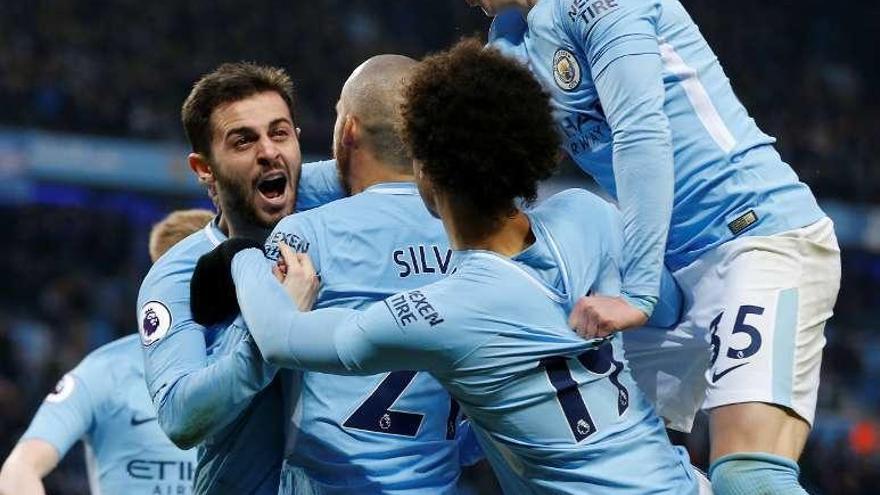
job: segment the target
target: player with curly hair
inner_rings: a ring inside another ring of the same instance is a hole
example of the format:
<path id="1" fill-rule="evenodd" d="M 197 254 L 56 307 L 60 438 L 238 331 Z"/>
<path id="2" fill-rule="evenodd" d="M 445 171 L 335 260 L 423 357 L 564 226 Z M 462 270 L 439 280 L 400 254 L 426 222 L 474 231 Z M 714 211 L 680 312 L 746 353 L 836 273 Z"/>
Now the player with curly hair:
<path id="1" fill-rule="evenodd" d="M 403 291 L 361 310 L 334 308 L 309 310 L 318 283 L 309 257 L 278 244 L 288 270 L 273 277 L 272 266 L 258 249 L 243 249 L 225 267 L 215 265 L 214 273 L 194 273 L 194 279 L 223 272 L 234 281 L 242 314 L 263 356 L 274 365 L 330 373 L 364 375 L 396 370 L 428 371 L 460 403 L 506 493 L 696 494 L 698 485 L 683 450 L 670 445 L 662 423 L 630 376 L 619 338 L 584 340 L 570 330 L 566 317 L 579 295 L 595 291 L 614 293 L 619 290 L 620 220 L 616 208 L 583 189 L 561 192 L 530 211 L 521 208 L 518 202 L 534 199 L 539 181 L 551 175 L 557 163 L 558 140 L 552 128 L 549 99 L 527 70 L 493 50 L 483 50 L 479 43 L 466 41 L 446 52 L 427 58 L 416 70 L 405 93 L 403 132 L 413 155 L 416 180 L 426 207 L 441 219 L 455 253 L 455 269 L 447 278 L 415 290 Z M 580 218 L 592 219 L 586 229 Z"/>
<path id="2" fill-rule="evenodd" d="M 640 357 L 633 356 L 634 367 L 652 374 L 658 410 L 672 428 L 688 432 L 699 408 L 710 411 L 712 477 L 715 490 L 725 495 L 745 495 L 764 492 L 802 494 L 797 463 L 814 419 L 826 322 L 831 317 L 840 284 L 840 252 L 832 224 L 810 191 L 775 149 L 775 139 L 762 131 L 736 96 L 719 60 L 679 0 L 464 0 L 494 17 L 489 43 L 523 62 L 551 95 L 557 129 L 571 158 L 617 201 L 624 219 L 622 290 L 619 295 L 593 294 L 578 301 L 569 323 L 585 337 L 592 338 L 643 325 L 659 300 L 662 271 L 672 270 L 687 302 L 680 324 L 661 339 L 637 330 L 626 335 L 628 351 L 641 343 Z"/>

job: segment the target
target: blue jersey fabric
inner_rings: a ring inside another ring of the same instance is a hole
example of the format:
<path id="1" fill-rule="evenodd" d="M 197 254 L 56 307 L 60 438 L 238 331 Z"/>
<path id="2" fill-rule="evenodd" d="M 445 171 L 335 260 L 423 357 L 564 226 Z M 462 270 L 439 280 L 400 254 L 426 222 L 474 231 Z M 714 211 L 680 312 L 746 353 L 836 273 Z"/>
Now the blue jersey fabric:
<path id="1" fill-rule="evenodd" d="M 158 412 L 159 423 L 173 441 L 184 446 L 198 445 L 198 463 L 194 478 L 195 493 L 277 493 L 283 456 L 283 409 L 280 380 L 276 380 L 276 370 L 264 362 L 239 318 L 207 329 L 193 321 L 190 312 L 190 280 L 198 259 L 225 239 L 216 221 L 175 245 L 153 265 L 143 282 L 138 296 L 138 317 L 144 354 L 147 387 Z M 298 206 L 305 208 L 340 197 L 341 193 L 336 177 L 335 161 L 304 165 L 298 189 Z"/>
<path id="2" fill-rule="evenodd" d="M 174 446 L 167 438 L 156 421 L 156 414 L 144 383 L 143 362 L 137 335 L 131 335 L 105 345 L 86 356 L 80 364 L 63 377 L 38 410 L 22 440 L 37 439 L 49 442 L 62 458 L 76 441 L 84 440 L 91 493 L 147 495 L 170 493 L 184 495 L 192 493 L 192 483 L 196 457 L 195 450 L 183 451 Z"/>
<path id="3" fill-rule="evenodd" d="M 489 43 L 526 64 L 551 96 L 554 114 L 565 148 L 577 164 L 618 200 L 623 216 L 625 240 L 623 294 L 650 313 L 643 296 L 657 297 L 663 263 L 674 271 L 691 263 L 701 254 L 739 235 L 770 235 L 808 225 L 824 217 L 810 191 L 773 149 L 774 139 L 761 131 L 736 97 L 714 53 L 678 0 L 539 0 L 524 19 L 520 12 L 508 11 L 495 18 Z"/>
<path id="4" fill-rule="evenodd" d="M 485 251 L 456 251 L 456 268 L 447 278 L 419 289 L 402 292 L 358 312 L 334 308 L 298 313 L 281 286 L 271 276 L 260 251 L 251 249 L 237 254 L 232 267 L 242 313 L 265 358 L 278 365 L 345 374 L 368 374 L 391 370 L 421 370 L 430 372 L 457 400 L 468 417 L 506 493 L 539 493 L 680 494 L 697 493 L 686 455 L 668 442 L 662 423 L 633 381 L 624 358 L 619 336 L 586 342 L 568 328 L 568 314 L 577 297 L 585 293 L 618 294 L 621 238 L 617 210 L 587 191 L 571 190 L 556 195 L 528 213 L 536 242 L 513 260 Z"/>
<path id="5" fill-rule="evenodd" d="M 344 376 L 305 371 L 291 400 L 286 466 L 291 472 L 290 493 L 357 494 L 383 493 L 434 494 L 453 493 L 460 473 L 459 454 L 455 431 L 459 409 L 438 382 L 427 373 L 401 371 L 368 376 Z M 423 204 L 414 183 L 409 182 L 375 184 L 359 194 L 323 206 L 310 212 L 294 214 L 282 220 L 268 239 L 265 249 L 271 258 L 278 259 L 278 242 L 284 242 L 299 252 L 308 253 L 322 280 L 315 308 L 339 307 L 361 309 L 405 289 L 413 289 L 441 279 L 452 268 L 452 252 L 440 221 L 432 217 Z"/>

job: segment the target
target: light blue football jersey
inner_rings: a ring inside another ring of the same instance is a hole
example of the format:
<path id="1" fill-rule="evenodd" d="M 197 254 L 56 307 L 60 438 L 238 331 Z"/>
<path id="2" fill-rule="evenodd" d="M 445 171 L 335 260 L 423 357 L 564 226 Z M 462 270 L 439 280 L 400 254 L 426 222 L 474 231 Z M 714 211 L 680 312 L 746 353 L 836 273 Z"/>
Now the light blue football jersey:
<path id="1" fill-rule="evenodd" d="M 535 243 L 513 259 L 478 250 L 456 252 L 456 268 L 444 279 L 419 289 L 401 292 L 360 312 L 331 308 L 299 313 L 281 286 L 273 279 L 260 250 L 245 250 L 236 256 L 232 268 L 243 315 L 265 358 L 278 365 L 343 374 L 367 374 L 391 370 L 419 370 L 431 373 L 463 407 L 506 493 L 690 494 L 698 490 L 685 452 L 669 443 L 663 425 L 630 376 L 618 335 L 606 340 L 583 341 L 568 326 L 568 312 L 578 297 L 587 293 L 616 294 L 619 289 L 621 231 L 616 208 L 584 190 L 568 190 L 549 199 L 529 213 Z"/>
<path id="2" fill-rule="evenodd" d="M 674 271 L 691 263 L 701 254 L 740 235 L 770 235 L 808 225 L 824 217 L 808 187 L 802 183 L 774 149 L 775 140 L 761 131 L 737 98 L 717 58 L 678 0 L 539 0 L 524 19 L 520 12 L 509 11 L 495 18 L 489 43 L 526 64 L 551 96 L 554 114 L 565 148 L 577 164 L 618 200 L 623 215 L 625 236 L 623 294 L 630 296 L 657 296 L 663 260 Z"/>
<path id="3" fill-rule="evenodd" d="M 49 442 L 62 458 L 76 441 L 83 440 L 86 450 L 86 462 L 91 493 L 96 494 L 124 493 L 136 495 L 170 494 L 191 495 L 196 456 L 195 450 L 183 451 L 172 444 L 158 425 L 155 412 L 144 383 L 143 361 L 137 335 L 131 335 L 105 345 L 89 354 L 80 364 L 62 378 L 40 407 L 21 440 L 38 439 Z"/>
<path id="4" fill-rule="evenodd" d="M 427 373 L 400 371 L 370 376 L 342 376 L 313 372 L 303 373 L 297 390 L 291 390 L 285 469 L 284 493 L 357 494 L 383 493 L 430 494 L 454 493 L 460 470 L 458 445 L 455 431 L 459 409 L 439 383 Z M 271 259 L 278 258 L 278 242 L 285 242 L 298 252 L 308 253 L 321 279 L 321 286 L 315 308 L 339 307 L 362 309 L 397 292 L 420 287 L 441 279 L 452 269 L 452 252 L 440 221 L 432 217 L 423 204 L 415 185 L 410 182 L 377 184 L 356 195 L 283 219 L 268 239 L 265 249 Z"/>
<path id="5" fill-rule="evenodd" d="M 182 445 L 198 445 L 198 463 L 194 477 L 195 493 L 277 493 L 283 456 L 283 409 L 280 380 L 276 380 L 276 369 L 265 363 L 239 318 L 207 329 L 193 321 L 190 312 L 190 280 L 198 259 L 226 239 L 215 221 L 175 245 L 153 265 L 143 282 L 138 296 L 138 319 L 143 347 L 147 387 L 158 412 L 159 423 L 171 439 Z M 298 207 L 309 207 L 341 197 L 334 161 L 304 165 L 298 189 Z"/>

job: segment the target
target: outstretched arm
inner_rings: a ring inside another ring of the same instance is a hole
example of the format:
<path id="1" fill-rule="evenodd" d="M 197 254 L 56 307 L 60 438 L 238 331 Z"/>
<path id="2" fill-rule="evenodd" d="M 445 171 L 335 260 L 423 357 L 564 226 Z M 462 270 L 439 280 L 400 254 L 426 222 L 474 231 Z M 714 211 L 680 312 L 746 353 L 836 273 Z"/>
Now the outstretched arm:
<path id="1" fill-rule="evenodd" d="M 280 244 L 287 268 L 284 286 L 273 276 L 269 264 L 260 250 L 250 248 L 235 255 L 231 269 L 242 314 L 253 337 L 263 355 L 270 363 L 282 366 L 338 374 L 366 375 L 395 370 L 427 370 L 436 368 L 439 357 L 434 352 L 437 348 L 427 336 L 437 339 L 436 334 L 416 325 L 404 328 L 399 325 L 385 302 L 378 302 L 363 311 L 339 308 L 332 308 L 301 312 L 294 301 L 302 301 L 291 287 L 304 281 L 306 286 L 315 274 L 309 262 L 304 270 L 301 260 L 308 262 L 308 255 L 293 253 L 286 245 Z"/>

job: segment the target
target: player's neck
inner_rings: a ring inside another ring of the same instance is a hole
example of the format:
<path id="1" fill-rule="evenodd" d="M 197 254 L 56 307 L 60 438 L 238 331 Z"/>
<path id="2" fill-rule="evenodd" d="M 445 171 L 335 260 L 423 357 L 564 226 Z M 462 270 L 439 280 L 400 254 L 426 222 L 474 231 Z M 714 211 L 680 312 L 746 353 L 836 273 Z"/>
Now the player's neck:
<path id="1" fill-rule="evenodd" d="M 357 194 L 376 184 L 396 182 L 413 182 L 414 178 L 411 172 L 402 173 L 396 170 L 393 166 L 387 165 L 377 160 L 367 153 L 360 157 L 354 157 L 349 172 L 348 182 L 351 188 L 351 195 Z"/>
<path id="2" fill-rule="evenodd" d="M 223 215 L 226 219 L 226 230 L 223 232 L 229 237 L 244 238 L 253 239 L 262 243 L 267 238 L 272 230 L 242 219 L 236 218 L 232 215 Z M 223 225 L 221 222 L 221 231 Z"/>
<path id="3" fill-rule="evenodd" d="M 522 210 L 516 209 L 513 214 L 506 214 L 494 219 L 484 221 L 476 220 L 480 217 L 468 211 L 461 211 L 455 212 L 455 207 L 450 207 L 440 214 L 453 248 L 457 250 L 469 250 L 474 249 L 490 251 L 510 257 L 520 253 L 534 243 L 535 239 L 528 216 Z"/>

